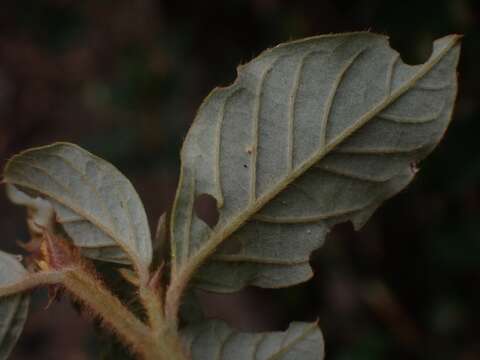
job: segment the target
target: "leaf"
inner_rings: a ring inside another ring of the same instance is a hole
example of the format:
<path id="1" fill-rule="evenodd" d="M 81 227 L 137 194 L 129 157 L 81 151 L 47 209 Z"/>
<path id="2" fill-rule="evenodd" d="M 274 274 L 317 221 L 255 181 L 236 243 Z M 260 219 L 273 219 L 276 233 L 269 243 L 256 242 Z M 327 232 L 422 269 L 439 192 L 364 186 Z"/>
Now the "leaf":
<path id="1" fill-rule="evenodd" d="M 324 358 L 324 342 L 321 332 L 316 323 L 305 323 L 297 322 L 291 323 L 288 329 L 284 332 L 242 333 L 229 328 L 223 321 L 209 321 L 201 324 L 188 327 L 184 332 L 184 337 L 187 349 L 189 349 L 193 360 L 208 360 L 212 359 L 223 360 L 296 360 L 320 360 Z"/>
<path id="2" fill-rule="evenodd" d="M 18 294 L 0 298 L 0 360 L 7 359 L 11 351 L 15 345 L 23 329 L 28 312 L 29 302 L 29 295 L 23 294 Z M 0 251 L 0 287 L 14 283 L 24 278 L 27 272 L 16 258 L 9 254 Z"/>
<path id="3" fill-rule="evenodd" d="M 130 182 L 112 165 L 75 145 L 66 143 L 56 143 L 48 146 L 30 149 L 15 156 L 6 164 L 4 178 L 6 183 L 16 187 L 18 191 L 26 193 L 31 199 L 41 197 L 51 202 L 56 214 L 56 220 L 64 229 L 76 246 L 82 249 L 83 254 L 94 259 L 119 263 L 133 263 L 137 268 L 148 269 L 152 256 L 151 237 L 146 215 L 141 200 Z M 20 204 L 29 206 L 24 199 Z M 12 201 L 19 203 L 17 195 Z"/>
<path id="4" fill-rule="evenodd" d="M 248 285 L 274 288 L 288 286 L 307 280 L 313 274 L 308 262 L 311 251 L 322 245 L 329 230 L 337 223 L 351 221 L 358 230 L 383 202 L 403 189 L 414 178 L 417 163 L 429 154 L 441 139 L 450 121 L 456 95 L 456 67 L 460 51 L 459 36 L 451 35 L 435 41 L 432 55 L 424 64 L 412 66 L 403 63 L 398 53 L 389 47 L 387 37 L 366 32 L 313 37 L 280 45 L 263 53 L 249 63 L 239 67 L 237 80 L 229 87 L 215 89 L 204 101 L 188 134 L 181 153 L 182 167 L 172 218 L 172 255 L 175 260 L 173 270 L 174 278 L 186 283 L 195 273 L 197 285 L 213 291 L 233 291 Z M 216 199 L 219 211 L 219 222 L 212 230 L 194 212 L 195 199 L 203 194 L 210 194 Z"/>

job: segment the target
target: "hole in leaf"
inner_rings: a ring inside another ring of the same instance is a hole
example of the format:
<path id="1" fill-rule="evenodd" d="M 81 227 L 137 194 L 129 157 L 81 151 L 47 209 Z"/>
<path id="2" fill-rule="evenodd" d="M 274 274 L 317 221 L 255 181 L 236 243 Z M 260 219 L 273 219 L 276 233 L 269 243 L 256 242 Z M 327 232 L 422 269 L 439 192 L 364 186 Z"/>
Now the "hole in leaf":
<path id="1" fill-rule="evenodd" d="M 217 293 L 204 290 L 196 290 L 197 298 L 207 318 L 223 319 L 231 326 L 245 332 L 272 331 L 285 331 L 292 321 L 301 321 L 314 322 L 318 317 L 314 301 L 315 297 L 314 293 L 315 289 L 312 282 L 305 283 L 282 289 L 264 289 L 256 287 L 248 287 L 233 293 Z"/>
<path id="2" fill-rule="evenodd" d="M 196 216 L 202 220 L 208 225 L 212 228 L 217 224 L 219 218 L 219 214 L 216 199 L 212 196 L 208 194 L 200 194 L 195 200 L 194 205 L 194 209 Z"/>
<path id="3" fill-rule="evenodd" d="M 411 66 L 424 64 L 430 57 L 433 51 L 433 43 L 431 38 L 427 36 L 422 37 L 414 41 L 410 38 L 390 38 L 389 41 L 391 47 L 396 50 L 400 53 L 401 60 L 406 64 Z M 412 44 L 416 44 L 416 45 L 412 47 Z"/>

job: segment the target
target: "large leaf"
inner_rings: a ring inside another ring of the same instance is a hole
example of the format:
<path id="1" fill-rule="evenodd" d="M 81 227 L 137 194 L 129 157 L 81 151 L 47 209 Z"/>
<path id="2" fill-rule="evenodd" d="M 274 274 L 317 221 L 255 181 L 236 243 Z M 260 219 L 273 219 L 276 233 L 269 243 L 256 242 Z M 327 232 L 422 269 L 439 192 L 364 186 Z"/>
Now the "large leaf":
<path id="1" fill-rule="evenodd" d="M 11 351 L 15 345 L 23 329 L 28 312 L 29 302 L 29 295 L 23 294 L 16 294 L 0 298 L 0 360 L 7 359 Z M 25 277 L 27 272 L 15 257 L 0 251 L 0 286 L 13 284 Z"/>
<path id="2" fill-rule="evenodd" d="M 10 188 L 10 197 L 14 202 L 33 207 L 40 203 L 35 197 L 41 197 L 51 202 L 56 214 L 56 221 L 61 224 L 76 246 L 80 247 L 85 255 L 95 259 L 120 263 L 132 263 L 143 269 L 148 268 L 152 257 L 152 249 L 150 232 L 144 208 L 140 199 L 132 185 L 114 166 L 75 145 L 66 143 L 56 143 L 51 145 L 27 150 L 13 157 L 6 165 L 4 175 L 5 182 L 16 187 L 12 192 Z"/>
<path id="3" fill-rule="evenodd" d="M 432 55 L 424 64 L 412 66 L 403 63 L 398 53 L 389 47 L 387 37 L 366 32 L 315 37 L 280 45 L 265 52 L 249 63 L 238 68 L 238 79 L 229 87 L 215 89 L 203 103 L 184 143 L 181 156 L 182 168 L 172 219 L 174 274 L 177 278 L 189 279 L 199 265 L 204 264 L 196 279 L 198 285 L 211 290 L 232 291 L 249 284 L 265 287 L 287 286 L 304 281 L 313 274 L 308 262 L 311 251 L 321 246 L 330 228 L 340 222 L 351 220 L 358 230 L 382 202 L 402 190 L 414 177 L 417 163 L 433 150 L 442 137 L 450 120 L 456 95 L 456 67 L 459 55 L 459 36 L 453 35 L 435 41 Z M 195 213 L 195 199 L 202 194 L 210 194 L 216 199 L 219 210 L 219 222 L 212 230 Z"/>
<path id="4" fill-rule="evenodd" d="M 188 327 L 184 332 L 186 347 L 190 352 L 193 360 L 209 360 L 213 359 L 222 360 L 318 360 L 324 359 L 324 341 L 320 330 L 316 324 L 295 322 L 290 324 L 289 328 L 284 332 L 242 333 L 228 327 L 223 321 L 209 321 L 204 323 Z"/>

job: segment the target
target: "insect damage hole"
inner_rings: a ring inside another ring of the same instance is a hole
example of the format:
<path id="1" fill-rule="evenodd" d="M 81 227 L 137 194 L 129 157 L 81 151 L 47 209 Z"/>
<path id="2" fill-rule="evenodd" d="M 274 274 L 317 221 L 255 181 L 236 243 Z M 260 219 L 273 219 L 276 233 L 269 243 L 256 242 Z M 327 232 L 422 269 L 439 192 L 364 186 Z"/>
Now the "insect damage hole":
<path id="1" fill-rule="evenodd" d="M 215 198 L 209 194 L 202 194 L 197 196 L 194 203 L 194 209 L 196 216 L 205 222 L 209 227 L 213 228 L 217 224 L 219 217 L 217 202 Z"/>
<path id="2" fill-rule="evenodd" d="M 405 64 L 412 66 L 419 65 L 423 64 L 428 61 L 432 54 L 433 50 L 433 43 L 430 38 L 426 37 L 421 38 L 416 41 L 417 45 L 416 49 L 412 49 L 411 44 L 412 43 L 411 39 L 405 38 L 398 38 L 394 37 L 389 39 L 389 43 L 390 47 L 398 52 L 401 59 Z"/>

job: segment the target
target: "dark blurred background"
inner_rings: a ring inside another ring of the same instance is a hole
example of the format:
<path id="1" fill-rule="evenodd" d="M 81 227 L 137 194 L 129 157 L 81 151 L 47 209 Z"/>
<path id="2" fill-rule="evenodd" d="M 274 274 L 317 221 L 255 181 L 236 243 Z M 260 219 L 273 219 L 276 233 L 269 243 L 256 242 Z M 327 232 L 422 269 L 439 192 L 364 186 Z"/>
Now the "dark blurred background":
<path id="1" fill-rule="evenodd" d="M 213 87 L 233 82 L 236 65 L 247 62 L 264 49 L 284 41 L 323 33 L 368 30 L 391 35 L 391 43 L 408 63 L 417 63 L 428 59 L 432 40 L 452 32 L 465 34 L 459 72 L 460 88 L 453 122 L 443 142 L 425 163 L 411 187 L 384 205 L 361 232 L 355 233 L 349 225 L 339 226 L 322 249 L 311 258 L 317 276 L 311 281 L 291 289 L 275 290 L 248 289 L 240 294 L 227 296 L 200 294 L 208 315 L 221 316 L 239 328 L 261 330 L 285 329 L 290 320 L 319 320 L 324 333 L 329 360 L 424 359 L 480 360 L 480 239 L 479 232 L 480 132 L 478 95 L 480 91 L 480 2 L 475 0 L 355 1 L 340 0 L 308 1 L 257 0 L 165 1 L 141 0 L 2 0 L 0 4 L 0 166 L 13 154 L 25 148 L 60 140 L 75 142 L 113 163 L 132 180 L 146 207 L 153 228 L 160 214 L 172 205 L 179 167 L 178 150 L 199 104 Z M 11 359 L 66 360 L 98 359 L 100 343 L 93 339 L 93 326 L 64 300 L 45 311 L 46 295 L 40 291 L 35 297 L 25 331 Z M 9 204 L 2 192 L 0 196 L 0 225 L 3 251 L 20 252 L 14 241 L 27 239 L 23 211 Z"/>

